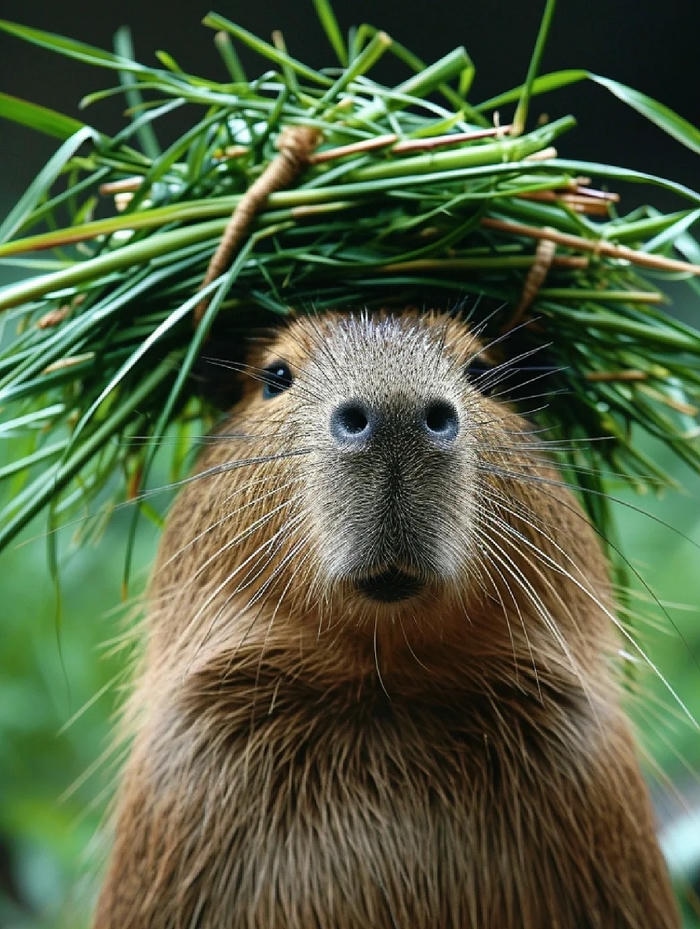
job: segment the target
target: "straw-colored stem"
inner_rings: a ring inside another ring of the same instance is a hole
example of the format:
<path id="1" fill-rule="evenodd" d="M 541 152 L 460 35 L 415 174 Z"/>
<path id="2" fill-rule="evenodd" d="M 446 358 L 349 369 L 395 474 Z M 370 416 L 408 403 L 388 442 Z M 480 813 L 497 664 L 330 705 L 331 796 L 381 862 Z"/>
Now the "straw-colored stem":
<path id="1" fill-rule="evenodd" d="M 438 148 L 451 147 L 488 138 L 500 138 L 507 136 L 510 126 L 485 129 L 420 138 L 399 140 L 396 134 L 387 134 L 364 139 L 353 143 L 314 153 L 308 161 L 312 164 L 319 164 L 353 155 L 365 153 L 390 146 L 392 154 L 403 155 L 416 152 L 427 152 Z"/>
<path id="2" fill-rule="evenodd" d="M 658 291 L 614 290 L 570 287 L 566 288 L 541 288 L 538 295 L 542 298 L 579 302 L 586 301 L 595 301 L 609 303 L 637 303 L 650 305 L 654 304 L 659 305 L 666 302 L 666 297 Z"/>
<path id="3" fill-rule="evenodd" d="M 486 216 L 481 221 L 482 226 L 515 235 L 539 239 L 547 239 L 574 250 L 588 252 L 596 256 L 602 256 L 626 261 L 645 268 L 668 271 L 680 271 L 700 275 L 700 265 L 680 260 L 639 251 L 600 239 L 592 240 L 570 234 L 559 232 L 549 227 L 534 227 Z"/>
<path id="4" fill-rule="evenodd" d="M 612 371 L 598 371 L 588 372 L 584 375 L 586 380 L 592 383 L 617 382 L 639 382 L 648 380 L 648 373 L 639 370 L 629 369 L 630 370 Z"/>
<path id="5" fill-rule="evenodd" d="M 313 153 L 309 158 L 309 164 L 319 164 L 353 155 L 365 153 L 387 147 L 396 141 L 398 137 L 393 133 L 386 134 L 365 139 L 345 145 Z"/>
<path id="6" fill-rule="evenodd" d="M 393 177 L 398 178 L 413 174 L 453 170 L 472 166 L 521 161 L 549 145 L 552 140 L 575 125 L 573 117 L 566 116 L 526 135 L 516 138 L 507 137 L 492 143 L 462 146 L 453 151 L 445 151 L 425 154 L 411 158 L 403 158 L 358 169 L 350 174 L 349 179 L 356 182 L 368 182 L 376 179 Z"/>
<path id="7" fill-rule="evenodd" d="M 431 136 L 412 139 L 406 139 L 396 143 L 392 148 L 393 154 L 405 154 L 413 152 L 428 151 L 438 148 L 457 145 L 482 140 L 488 138 L 502 138 L 507 136 L 511 129 L 511 125 L 505 125 L 488 128 L 438 136 Z"/>
<path id="8" fill-rule="evenodd" d="M 380 266 L 376 270 L 387 273 L 418 273 L 433 272 L 438 273 L 466 271 L 504 269 L 526 269 L 532 267 L 537 260 L 535 255 L 506 255 L 502 256 L 482 256 L 470 258 L 440 258 L 416 259 L 403 262 L 388 263 Z M 573 269 L 583 269 L 587 267 L 588 259 L 584 257 L 570 256 L 555 256 L 552 262 L 554 266 Z"/>

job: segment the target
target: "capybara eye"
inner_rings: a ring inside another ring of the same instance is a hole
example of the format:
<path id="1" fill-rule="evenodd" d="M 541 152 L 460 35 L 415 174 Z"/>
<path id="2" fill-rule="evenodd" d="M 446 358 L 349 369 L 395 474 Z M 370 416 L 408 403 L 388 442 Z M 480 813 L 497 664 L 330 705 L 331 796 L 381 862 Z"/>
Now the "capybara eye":
<path id="1" fill-rule="evenodd" d="M 464 372 L 469 382 L 483 393 L 488 393 L 488 374 L 493 370 L 493 366 L 477 355 L 472 357 L 465 366 Z"/>
<path id="2" fill-rule="evenodd" d="M 263 399 L 270 399 L 281 393 L 290 387 L 293 381 L 292 375 L 288 366 L 285 362 L 279 361 L 265 368 L 263 374 Z"/>

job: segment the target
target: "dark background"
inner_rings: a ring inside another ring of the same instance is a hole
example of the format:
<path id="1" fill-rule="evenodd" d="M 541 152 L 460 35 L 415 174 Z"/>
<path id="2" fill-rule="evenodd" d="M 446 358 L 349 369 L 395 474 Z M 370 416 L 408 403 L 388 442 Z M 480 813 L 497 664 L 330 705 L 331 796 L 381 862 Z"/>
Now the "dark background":
<path id="1" fill-rule="evenodd" d="M 112 786 L 98 775 L 84 777 L 107 744 L 121 666 L 103 645 L 121 629 L 110 610 L 119 601 L 124 538 L 130 516 L 111 524 L 99 547 L 85 546 L 63 560 L 63 619 L 57 619 L 55 594 L 46 565 L 45 523 L 34 525 L 19 545 L 3 555 L 0 570 L 0 929 L 81 929 L 85 924 L 92 884 L 82 876 L 94 872 L 100 856 L 91 840 Z M 542 69 L 585 68 L 628 84 L 668 105 L 693 123 L 700 121 L 700 96 L 697 61 L 700 36 L 700 3 L 695 0 L 560 0 Z M 661 600 L 696 605 L 665 616 L 656 614 L 646 591 L 634 603 L 636 611 L 653 615 L 664 632 L 648 651 L 696 716 L 700 674 L 697 613 L 700 577 L 698 551 L 682 535 L 700 538 L 700 481 L 657 447 L 653 456 L 676 477 L 685 494 L 668 495 L 663 502 L 627 495 L 632 508 L 619 510 L 623 550 Z M 334 1 L 342 29 L 366 20 L 382 28 L 430 63 L 463 43 L 478 69 L 470 99 L 475 103 L 523 82 L 544 3 L 510 0 L 476 3 L 440 2 L 404 5 L 386 0 L 367 2 Z M 130 25 L 138 59 L 153 64 L 156 48 L 170 52 L 184 70 L 223 81 L 227 76 L 212 43 L 213 32 L 199 24 L 209 5 L 158 0 L 107 0 L 89 5 L 83 0 L 0 0 L 0 17 L 110 48 L 117 27 Z M 557 142 L 562 156 L 636 168 L 698 187 L 697 157 L 598 87 L 586 83 L 533 102 L 531 122 L 543 111 L 553 118 L 572 111 L 580 126 Z M 0 33 L 0 90 L 82 118 L 111 134 L 121 126 L 120 106 L 114 101 L 78 112 L 78 100 L 86 93 L 116 84 L 116 73 L 86 67 Z M 645 740 L 660 768 L 692 802 L 698 797 L 698 731 L 673 719 L 683 715 L 657 679 L 655 692 L 660 706 L 646 705 L 637 715 Z M 282 29 L 290 54 L 317 67 L 336 63 L 308 0 L 288 5 L 275 2 L 252 4 L 221 2 L 215 10 L 258 35 L 268 37 L 274 28 Z M 59 143 L 0 120 L 0 217 L 11 206 Z M 697 824 L 688 835 L 667 838 L 678 803 L 669 814 L 660 807 L 670 857 L 680 862 L 687 853 L 700 856 Z M 624 189 L 623 211 L 640 199 L 670 210 L 688 205 L 656 190 Z M 155 542 L 155 532 L 138 542 L 139 582 L 144 580 Z M 687 302 L 674 308 L 698 323 L 697 306 Z M 266 66 L 243 55 L 250 75 Z M 397 67 L 383 79 L 399 81 L 406 75 Z M 181 120 L 171 131 L 187 128 Z M 78 720 L 65 725 L 78 710 Z"/>

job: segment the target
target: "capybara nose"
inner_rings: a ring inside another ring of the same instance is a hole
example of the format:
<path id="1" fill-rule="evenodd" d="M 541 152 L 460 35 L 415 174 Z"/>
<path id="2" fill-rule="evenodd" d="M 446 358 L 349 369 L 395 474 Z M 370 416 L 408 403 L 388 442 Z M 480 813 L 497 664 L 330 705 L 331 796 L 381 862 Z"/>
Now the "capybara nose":
<path id="1" fill-rule="evenodd" d="M 455 405 L 449 401 L 439 398 L 428 403 L 424 409 L 421 420 L 421 425 L 426 435 L 432 443 L 437 444 L 451 443 L 456 439 L 459 433 L 459 417 Z"/>
<path id="2" fill-rule="evenodd" d="M 363 400 L 353 399 L 339 403 L 332 412 L 330 418 L 330 434 L 339 446 L 345 448 L 357 448 L 367 446 L 380 432 L 385 431 L 392 437 L 419 435 L 436 447 L 442 447 L 455 441 L 459 433 L 459 416 L 454 403 L 444 399 L 435 399 L 422 406 L 414 405 L 384 413 Z"/>
<path id="3" fill-rule="evenodd" d="M 337 444 L 344 447 L 364 445 L 372 439 L 378 429 L 380 417 L 365 403 L 359 400 L 351 400 L 342 402 L 335 407 L 330 418 L 330 432 Z"/>

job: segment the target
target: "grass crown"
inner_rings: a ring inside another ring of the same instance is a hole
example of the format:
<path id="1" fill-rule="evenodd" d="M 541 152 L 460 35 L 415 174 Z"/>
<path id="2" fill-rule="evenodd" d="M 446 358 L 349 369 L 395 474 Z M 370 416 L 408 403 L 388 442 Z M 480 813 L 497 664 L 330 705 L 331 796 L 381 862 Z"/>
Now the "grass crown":
<path id="1" fill-rule="evenodd" d="M 513 366 L 546 351 L 547 372 L 531 391 L 548 395 L 534 417 L 558 447 L 564 473 L 581 491 L 594 525 L 609 533 L 602 470 L 639 483 L 665 477 L 639 449 L 636 426 L 662 440 L 695 469 L 700 467 L 697 420 L 700 385 L 700 333 L 664 312 L 663 282 L 681 279 L 697 293 L 700 251 L 690 232 L 700 216 L 700 195 L 677 183 L 624 168 L 559 158 L 553 144 L 575 123 L 569 114 L 530 128 L 528 114 L 533 97 L 584 80 L 594 80 L 695 152 L 700 151 L 700 132 L 668 108 L 617 82 L 581 70 L 537 74 L 554 2 L 548 2 L 524 85 L 477 104 L 469 96 L 475 66 L 461 47 L 429 66 L 383 32 L 363 24 L 344 37 L 326 0 L 314 4 L 339 64 L 319 71 L 293 58 L 278 32 L 269 44 L 216 13 L 205 17 L 227 76 L 220 82 L 186 73 L 164 52 L 155 68 L 135 61 L 127 33 L 119 33 L 114 52 L 0 20 L 0 28 L 21 39 L 113 72 L 119 83 L 85 97 L 85 103 L 122 93 L 127 101 L 127 122 L 115 136 L 36 104 L 0 94 L 0 115 L 61 140 L 59 147 L 0 226 L 0 261 L 25 267 L 27 279 L 0 289 L 0 308 L 12 333 L 0 353 L 0 434 L 20 437 L 21 455 L 0 468 L 0 479 L 8 490 L 0 518 L 0 549 L 45 508 L 53 527 L 98 499 L 107 511 L 125 495 L 149 513 L 148 476 L 157 448 L 169 434 L 174 476 L 180 474 L 189 449 L 217 415 L 200 393 L 193 372 L 214 328 L 225 326 L 243 335 L 249 320 L 332 308 L 463 302 Z M 664 213 L 649 205 L 621 215 L 614 185 L 631 181 L 675 193 L 679 209 Z M 310 140 L 294 170 L 270 179 L 291 130 L 308 132 Z M 199 115 L 182 135 L 161 148 L 158 123 L 188 105 Z M 374 64 L 384 55 L 396 55 L 409 74 L 398 86 L 387 86 L 369 77 Z M 265 69 L 252 80 L 244 73 L 236 48 L 258 52 Z M 211 273 L 211 258 L 233 220 L 239 223 L 229 250 Z"/>

